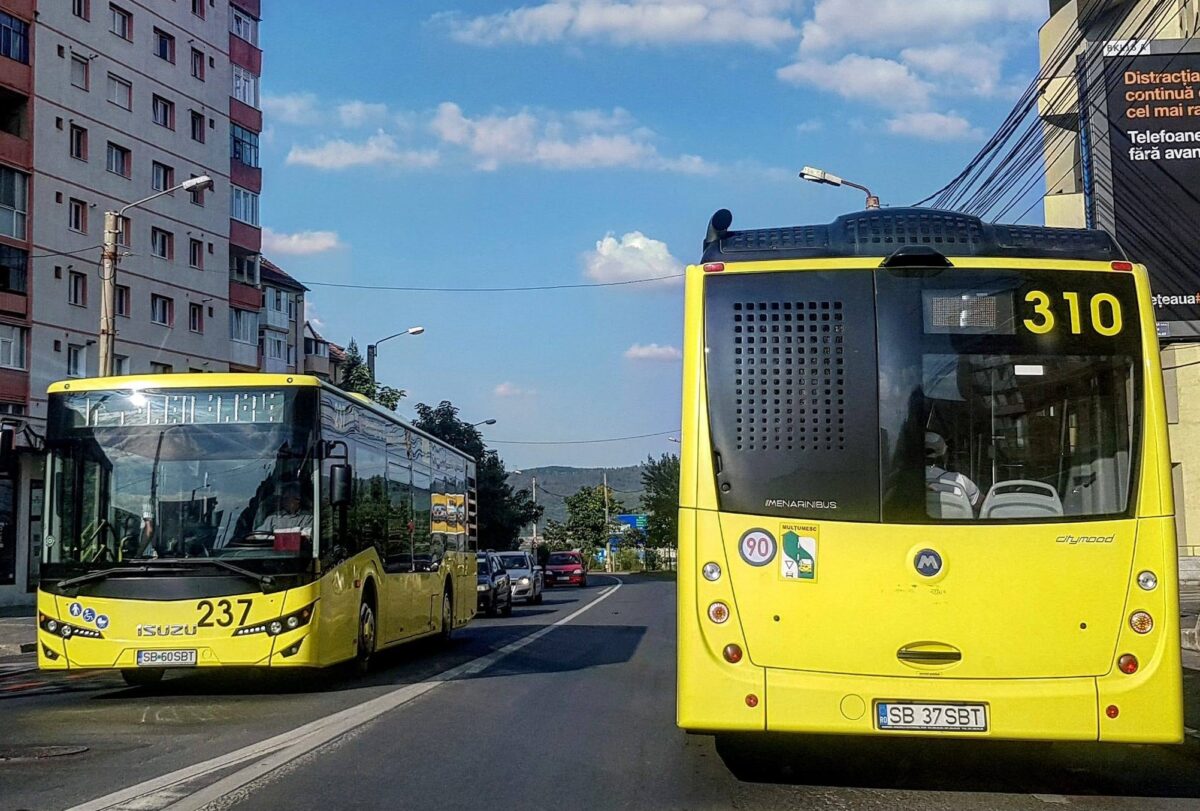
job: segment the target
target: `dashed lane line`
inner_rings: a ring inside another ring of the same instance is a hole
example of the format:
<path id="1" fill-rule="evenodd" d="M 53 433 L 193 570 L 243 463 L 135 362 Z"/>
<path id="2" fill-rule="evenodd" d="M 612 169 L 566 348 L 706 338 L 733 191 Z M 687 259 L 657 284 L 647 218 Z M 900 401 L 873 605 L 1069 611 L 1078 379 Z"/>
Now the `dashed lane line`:
<path id="1" fill-rule="evenodd" d="M 180 769 L 73 807 L 67 811 L 195 811 L 257 780 L 283 765 L 312 751 L 448 682 L 476 675 L 502 659 L 542 638 L 556 628 L 569 623 L 605 600 L 621 587 L 622 581 L 614 576 L 616 584 L 600 593 L 596 598 L 565 617 L 490 653 L 445 671 L 431 679 L 399 688 L 376 698 L 218 757 Z M 245 763 L 250 764 L 207 785 L 196 785 Z"/>

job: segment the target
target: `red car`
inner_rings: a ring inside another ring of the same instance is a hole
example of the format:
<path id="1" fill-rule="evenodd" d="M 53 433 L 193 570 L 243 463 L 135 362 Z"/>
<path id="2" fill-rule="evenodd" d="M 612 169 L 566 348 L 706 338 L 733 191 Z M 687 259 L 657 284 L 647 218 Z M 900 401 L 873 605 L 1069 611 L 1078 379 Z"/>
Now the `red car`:
<path id="1" fill-rule="evenodd" d="M 578 552 L 555 552 L 550 554 L 545 569 L 544 583 L 545 587 L 564 585 L 575 585 L 581 587 L 587 587 L 587 571 L 583 556 Z"/>

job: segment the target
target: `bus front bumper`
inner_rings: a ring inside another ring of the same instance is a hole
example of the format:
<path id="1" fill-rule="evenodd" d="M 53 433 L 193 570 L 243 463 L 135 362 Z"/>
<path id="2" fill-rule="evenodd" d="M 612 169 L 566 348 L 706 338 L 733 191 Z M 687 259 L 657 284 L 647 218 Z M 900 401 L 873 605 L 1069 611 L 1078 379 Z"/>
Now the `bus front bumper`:
<path id="1" fill-rule="evenodd" d="M 163 666 L 173 669 L 221 667 L 311 667 L 318 664 L 315 640 L 308 627 L 270 637 L 264 634 L 228 639 L 199 639 L 177 638 L 149 640 L 63 638 L 40 629 L 38 635 L 38 666 L 42 670 L 135 669 L 139 667 L 139 651 L 156 652 L 182 652 L 177 658 L 190 662 L 186 664 L 167 664 Z"/>

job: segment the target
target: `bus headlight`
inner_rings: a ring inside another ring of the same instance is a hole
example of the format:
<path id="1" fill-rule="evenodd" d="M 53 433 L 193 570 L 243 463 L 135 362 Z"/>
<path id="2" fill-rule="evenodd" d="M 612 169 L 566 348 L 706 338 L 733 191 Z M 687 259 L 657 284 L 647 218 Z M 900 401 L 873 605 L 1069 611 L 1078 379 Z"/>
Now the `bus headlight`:
<path id="1" fill-rule="evenodd" d="M 313 605 L 310 605 L 277 619 L 246 626 L 237 629 L 234 633 L 234 637 L 265 633 L 271 636 L 276 636 L 286 631 L 294 630 L 308 624 L 313 614 Z"/>
<path id="2" fill-rule="evenodd" d="M 1157 577 L 1152 571 L 1141 571 L 1137 578 L 1138 585 L 1144 590 L 1151 591 L 1155 589 L 1158 582 Z"/>
<path id="3" fill-rule="evenodd" d="M 39 613 L 39 627 L 47 632 L 65 639 L 69 639 L 76 636 L 85 638 L 104 639 L 103 634 L 95 629 L 73 625 Z"/>
<path id="4" fill-rule="evenodd" d="M 1150 614 L 1144 611 L 1136 611 L 1131 615 L 1129 620 L 1131 628 L 1138 634 L 1148 634 L 1153 628 L 1153 620 Z"/>

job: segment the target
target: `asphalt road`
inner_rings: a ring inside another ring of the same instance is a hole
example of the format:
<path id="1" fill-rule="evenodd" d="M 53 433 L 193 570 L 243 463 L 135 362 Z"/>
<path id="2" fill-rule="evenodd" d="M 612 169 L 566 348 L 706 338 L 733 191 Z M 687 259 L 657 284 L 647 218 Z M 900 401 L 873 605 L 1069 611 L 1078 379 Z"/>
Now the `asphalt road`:
<path id="1" fill-rule="evenodd" d="M 82 808 L 158 809 L 221 808 L 241 809 L 551 808 L 756 809 L 1040 809 L 1052 806 L 1107 809 L 1200 808 L 1200 742 L 1192 739 L 1182 747 L 1114 747 L 842 739 L 777 739 L 722 742 L 680 733 L 674 726 L 674 585 L 668 582 L 626 577 L 616 590 L 605 576 L 594 576 L 591 588 L 552 590 L 542 606 L 518 607 L 511 618 L 474 621 L 448 649 L 421 643 L 387 655 L 367 679 L 340 673 L 301 676 L 172 674 L 156 691 L 127 689 L 116 676 L 85 674 L 60 677 L 0 670 L 0 810 Z M 1189 727 L 1200 728 L 1200 671 L 1187 670 Z"/>

